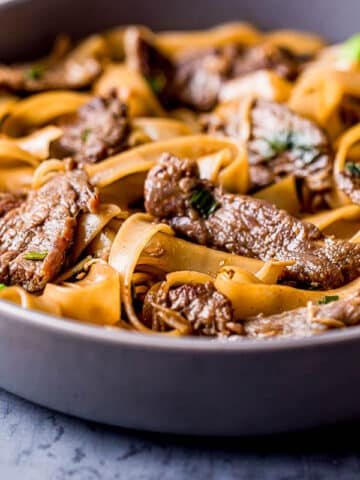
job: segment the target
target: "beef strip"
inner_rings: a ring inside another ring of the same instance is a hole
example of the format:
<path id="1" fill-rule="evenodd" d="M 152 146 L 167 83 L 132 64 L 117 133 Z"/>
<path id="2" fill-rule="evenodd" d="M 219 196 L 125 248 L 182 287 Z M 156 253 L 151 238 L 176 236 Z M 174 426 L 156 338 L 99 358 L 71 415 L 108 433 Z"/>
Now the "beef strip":
<path id="1" fill-rule="evenodd" d="M 248 141 L 248 150 L 250 169 L 250 179 L 254 190 L 264 187 L 289 175 L 295 175 L 305 189 L 312 195 L 323 195 L 332 188 L 332 176 L 333 154 L 330 143 L 326 135 L 316 123 L 293 112 L 285 105 L 271 101 L 260 99 L 254 102 L 250 110 L 250 135 Z M 207 133 L 214 134 L 219 133 L 238 138 L 241 134 L 243 127 L 238 102 L 219 110 L 219 114 L 215 113 L 204 118 L 204 127 Z"/>
<path id="2" fill-rule="evenodd" d="M 336 181 L 337 185 L 345 194 L 349 196 L 353 203 L 360 205 L 360 165 L 357 170 L 352 172 L 347 169 L 341 172 L 336 175 Z"/>
<path id="3" fill-rule="evenodd" d="M 220 89 L 225 81 L 262 69 L 271 69 L 283 76 L 290 79 L 296 78 L 302 61 L 287 49 L 268 45 L 264 45 L 248 48 L 233 44 L 218 48 L 213 48 L 190 55 L 176 62 L 169 58 L 156 47 L 150 36 L 141 30 L 132 28 L 125 37 L 125 49 L 128 63 L 144 75 L 163 104 L 168 107 L 185 105 L 198 111 L 209 111 L 216 105 Z"/>
<path id="4" fill-rule="evenodd" d="M 161 315 L 164 313 L 163 308 L 180 313 L 189 322 L 194 333 L 211 336 L 220 335 L 228 335 L 234 327 L 233 322 L 233 312 L 231 302 L 222 294 L 217 291 L 212 283 L 209 282 L 205 284 L 197 283 L 187 283 L 176 287 L 170 288 L 167 292 L 162 289 L 162 285 L 156 284 L 153 288 L 149 290 L 145 298 L 143 308 L 143 318 L 145 323 L 155 330 L 161 329 L 162 323 Z M 164 314 L 166 315 L 171 315 L 171 311 Z"/>
<path id="5" fill-rule="evenodd" d="M 291 81 L 296 79 L 303 67 L 303 62 L 309 60 L 309 58 L 297 56 L 290 50 L 284 47 L 269 45 L 261 45 L 243 50 L 242 55 L 238 55 L 234 64 L 231 76 L 233 78 L 239 77 L 258 70 L 272 70 L 282 77 Z"/>
<path id="6" fill-rule="evenodd" d="M 0 217 L 4 216 L 7 212 L 21 205 L 21 204 L 24 200 L 24 197 L 20 195 L 16 195 L 11 193 L 6 192 L 2 193 L 0 191 Z"/>
<path id="7" fill-rule="evenodd" d="M 184 105 L 199 111 L 206 111 L 210 110 L 216 105 L 219 91 L 228 70 L 231 64 L 232 51 L 229 49 L 221 51 L 215 49 L 192 58 L 189 58 L 178 65 L 176 69 L 176 74 L 171 89 L 174 100 L 174 104 Z"/>
<path id="8" fill-rule="evenodd" d="M 156 166 L 149 172 L 145 184 L 145 207 L 147 212 L 172 226 L 177 233 L 195 242 L 233 253 L 263 260 L 295 261 L 294 265 L 287 268 L 283 280 L 289 283 L 312 288 L 329 289 L 339 287 L 360 275 L 360 245 L 324 236 L 314 225 L 301 221 L 284 211 L 265 201 L 246 196 L 224 193 L 221 187 L 216 187 L 211 183 L 200 179 L 197 163 L 187 159 L 181 159 L 165 154 Z"/>
<path id="9" fill-rule="evenodd" d="M 266 317 L 262 315 L 242 321 L 244 335 L 248 338 L 254 338 L 261 339 L 265 338 L 282 337 L 300 338 L 310 336 L 327 331 L 332 328 L 339 328 L 356 325 L 360 323 L 360 290 L 345 298 L 325 305 L 314 305 L 309 303 L 308 307 L 285 312 L 279 314 Z"/>
<path id="10" fill-rule="evenodd" d="M 73 241 L 76 225 L 76 218 L 81 211 L 88 212 L 96 212 L 98 205 L 98 198 L 96 193 L 90 185 L 84 172 L 75 171 L 54 176 L 38 190 L 30 192 L 26 201 L 18 207 L 11 210 L 0 219 L 0 282 L 9 285 L 20 285 L 30 292 L 39 292 L 43 290 L 47 282 L 51 281 L 59 272 L 64 264 L 66 254 Z M 38 260 L 30 260 L 34 251 Z"/>
<path id="11" fill-rule="evenodd" d="M 61 125 L 63 132 L 61 137 L 51 142 L 50 147 L 50 156 L 57 158 L 61 158 L 72 157 L 75 162 L 80 166 L 89 163 L 95 163 L 126 148 L 127 141 L 130 128 L 126 105 L 120 102 L 115 93 L 111 92 L 106 98 L 95 97 L 79 109 L 78 113 L 64 121 Z"/>
<path id="12" fill-rule="evenodd" d="M 68 45 L 64 47 L 56 44 L 52 53 L 49 58 L 35 62 L 23 64 L 5 65 L 0 63 L 0 88 L 5 88 L 12 91 L 19 92 L 36 92 L 59 89 L 79 89 L 84 88 L 92 84 L 102 71 L 102 65 L 99 59 L 94 56 L 86 55 L 74 55 L 68 52 Z"/>

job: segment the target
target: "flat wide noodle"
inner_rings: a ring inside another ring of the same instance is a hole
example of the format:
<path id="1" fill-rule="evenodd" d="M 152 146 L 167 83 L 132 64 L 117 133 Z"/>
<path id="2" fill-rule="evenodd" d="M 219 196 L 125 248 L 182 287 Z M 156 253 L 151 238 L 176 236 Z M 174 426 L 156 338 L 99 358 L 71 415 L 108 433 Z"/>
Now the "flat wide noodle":
<path id="1" fill-rule="evenodd" d="M 128 317 L 130 322 L 137 330 L 145 332 L 152 333 L 152 330 L 146 327 L 138 318 L 134 308 L 131 288 L 132 284 L 132 277 L 134 273 L 139 256 L 149 240 L 159 231 L 172 235 L 172 229 L 166 225 L 162 224 L 155 224 L 151 223 L 151 217 L 145 214 L 135 214 L 125 221 L 115 238 L 110 252 L 109 263 L 119 274 L 121 289 L 121 297 Z"/>
<path id="2" fill-rule="evenodd" d="M 85 278 L 74 283 L 67 282 L 62 285 L 48 283 L 43 294 L 40 298 L 52 303 L 56 309 L 60 308 L 62 316 L 69 318 L 101 325 L 113 325 L 120 321 L 121 308 L 120 293 L 120 286 L 119 277 L 116 271 L 110 266 L 102 262 L 98 262 L 93 264 Z"/>
<path id="3" fill-rule="evenodd" d="M 94 92 L 98 95 L 106 96 L 111 91 L 116 91 L 119 98 L 129 106 L 129 113 L 131 117 L 141 117 L 154 115 L 165 116 L 165 113 L 156 97 L 147 82 L 141 75 L 124 64 L 117 65 L 111 64 L 106 67 L 104 73 L 94 87 Z"/>
<path id="4" fill-rule="evenodd" d="M 251 277 L 247 271 L 241 273 L 236 268 L 230 267 L 226 267 L 221 270 L 215 280 L 215 287 L 224 295 L 231 300 L 236 318 L 243 319 L 261 314 L 265 315 L 271 315 L 306 306 L 308 302 L 317 303 L 327 297 L 340 299 L 356 291 L 360 288 L 360 280 L 359 278 L 344 287 L 336 289 L 324 291 L 304 290 L 283 285 L 269 284 L 259 281 L 257 276 Z M 237 271 L 237 275 L 233 274 Z M 246 279 L 244 282 L 244 275 Z"/>
<path id="5" fill-rule="evenodd" d="M 66 91 L 57 91 L 55 92 L 41 93 L 27 98 L 18 102 L 11 110 L 9 115 L 2 125 L 1 132 L 12 137 L 18 137 L 27 134 L 34 128 L 40 127 L 55 120 L 57 117 L 74 112 L 90 99 L 89 95 Z"/>
<path id="6" fill-rule="evenodd" d="M 97 164 L 84 166 L 92 183 L 99 187 L 103 187 L 115 182 L 120 179 L 132 174 L 147 171 L 160 159 L 161 155 L 165 152 L 181 157 L 195 159 L 199 159 L 204 156 L 214 154 L 222 150 L 227 149 L 230 153 L 225 162 L 225 166 L 218 175 L 218 183 L 224 186 L 227 190 L 241 193 L 245 193 L 248 188 L 248 172 L 247 155 L 245 149 L 236 142 L 230 139 L 205 135 L 198 135 L 194 136 L 188 136 L 147 144 L 119 154 Z M 208 174 L 204 173 L 203 178 L 211 178 L 212 172 Z M 205 172 L 210 172 L 207 168 Z"/>
<path id="7" fill-rule="evenodd" d="M 209 30 L 185 32 L 184 31 L 170 32 L 164 32 L 157 35 L 157 44 L 171 55 L 178 56 L 189 51 L 199 50 L 224 46 L 232 43 L 251 46 L 260 42 L 263 37 L 261 33 L 248 23 L 242 22 L 235 22 L 231 23 L 227 23 Z"/>
<path id="8" fill-rule="evenodd" d="M 279 102 L 286 102 L 291 95 L 292 87 L 291 83 L 272 71 L 262 70 L 228 81 L 221 89 L 219 95 L 220 102 L 226 102 L 241 98 L 248 95 L 251 95 L 257 98 L 262 98 Z"/>
<path id="9" fill-rule="evenodd" d="M 26 291 L 21 287 L 16 286 L 12 286 L 0 290 L 0 299 L 14 303 L 22 307 L 23 308 L 41 311 L 50 314 L 57 316 L 61 316 L 63 312 L 60 306 L 50 298 L 44 295 L 38 296 L 31 294 Z"/>
<path id="10" fill-rule="evenodd" d="M 254 197 L 264 200 L 275 205 L 279 208 L 283 209 L 287 211 L 291 214 L 297 216 L 300 212 L 300 204 L 296 186 L 295 177 L 293 176 L 288 176 L 283 179 L 277 183 L 264 188 L 255 193 Z"/>

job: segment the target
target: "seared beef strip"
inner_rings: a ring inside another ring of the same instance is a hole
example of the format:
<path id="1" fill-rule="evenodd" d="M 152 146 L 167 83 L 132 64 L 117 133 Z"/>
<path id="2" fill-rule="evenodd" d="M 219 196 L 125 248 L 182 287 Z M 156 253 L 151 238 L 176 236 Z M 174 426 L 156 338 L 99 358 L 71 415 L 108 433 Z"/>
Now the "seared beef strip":
<path id="1" fill-rule="evenodd" d="M 223 295 L 217 291 L 212 283 L 210 282 L 205 284 L 197 283 L 188 283 L 172 288 L 167 292 L 162 289 L 162 285 L 156 284 L 147 294 L 144 301 L 143 310 L 143 318 L 145 323 L 156 330 L 162 325 L 162 315 L 168 315 L 172 312 L 164 312 L 164 308 L 170 310 L 180 313 L 190 324 L 194 332 L 198 334 L 212 336 L 221 334 L 226 336 L 231 332 L 233 314 L 231 302 Z"/>
<path id="2" fill-rule="evenodd" d="M 256 338 L 260 339 L 278 337 L 300 338 L 309 336 L 324 332 L 332 328 L 339 328 L 356 325 L 360 323 L 360 290 L 346 298 L 323 305 L 314 305 L 310 303 L 307 307 L 285 312 L 279 314 L 266 317 L 261 315 L 247 320 L 243 322 L 244 335 L 249 338 Z"/>
<path id="3" fill-rule="evenodd" d="M 80 166 L 89 163 L 95 163 L 126 148 L 126 143 L 130 129 L 126 105 L 120 102 L 115 93 L 111 93 L 108 97 L 103 98 L 99 97 L 95 97 L 79 109 L 78 114 L 60 124 L 63 130 L 63 135 L 50 143 L 50 156 L 56 158 L 61 158 L 72 157 L 75 162 Z"/>
<path id="4" fill-rule="evenodd" d="M 336 181 L 337 185 L 344 193 L 350 197 L 353 203 L 360 205 L 360 165 L 354 164 L 346 164 L 350 167 L 336 175 Z"/>
<path id="5" fill-rule="evenodd" d="M 313 194 L 325 193 L 331 189 L 333 156 L 330 143 L 324 132 L 312 121 L 293 112 L 285 105 L 267 100 L 259 99 L 253 103 L 250 112 L 250 136 L 248 140 L 248 149 L 252 187 L 257 189 L 278 181 L 288 175 L 295 175 L 303 184 L 306 189 Z M 243 128 L 238 104 L 234 102 L 232 106 L 222 109 L 219 115 L 215 113 L 204 119 L 206 132 L 213 134 L 219 133 L 238 138 Z"/>
<path id="6" fill-rule="evenodd" d="M 5 193 L 0 193 L 0 217 L 4 216 L 8 211 L 21 205 L 21 204 L 24 200 L 24 197 L 19 195 L 11 194 L 13 193 L 3 192 Z"/>
<path id="7" fill-rule="evenodd" d="M 49 90 L 64 89 L 80 89 L 89 86 L 100 74 L 102 70 L 102 65 L 99 59 L 94 56 L 75 55 L 68 51 L 68 42 L 62 38 L 60 42 L 56 43 L 54 49 L 49 58 L 32 63 L 9 65 L 0 64 L 0 88 L 4 88 L 16 92 L 37 92 Z"/>
<path id="8" fill-rule="evenodd" d="M 65 261 L 65 255 L 73 241 L 76 225 L 76 218 L 81 211 L 88 212 L 96 212 L 98 205 L 98 198 L 96 193 L 90 185 L 84 172 L 75 171 L 54 176 L 38 190 L 30 192 L 26 201 L 18 207 L 11 210 L 0 220 L 0 282 L 9 285 L 20 285 L 30 292 L 39 292 L 43 290 L 47 282 L 51 281 L 59 272 Z"/>
<path id="9" fill-rule="evenodd" d="M 197 162 L 186 159 L 181 159 L 165 154 L 157 165 L 149 172 L 145 184 L 145 207 L 148 213 L 169 224 L 177 233 L 198 243 L 233 253 L 263 260 L 295 261 L 294 266 L 288 267 L 283 281 L 314 288 L 329 289 L 339 287 L 360 275 L 360 245 L 324 236 L 314 225 L 301 221 L 284 211 L 265 201 L 246 196 L 224 193 L 221 187 L 216 187 L 210 182 L 200 180 Z"/>
<path id="10" fill-rule="evenodd" d="M 221 86 L 228 80 L 242 76 L 261 69 L 270 69 L 287 78 L 294 79 L 299 73 L 302 60 L 298 58 L 289 50 L 279 47 L 264 45 L 248 48 L 237 45 L 229 45 L 219 48 L 213 48 L 193 54 L 176 62 L 169 58 L 154 45 L 150 36 L 139 29 L 131 28 L 125 38 L 125 48 L 128 63 L 144 75 L 163 104 L 167 107 L 184 105 L 199 111 L 208 111 L 216 105 Z"/>
<path id="11" fill-rule="evenodd" d="M 261 45 L 243 50 L 243 53 L 237 57 L 233 67 L 231 77 L 234 78 L 259 70 L 272 70 L 282 77 L 292 81 L 296 79 L 302 68 L 302 62 L 308 60 L 308 58 L 296 56 L 292 51 L 284 47 L 269 45 Z"/>

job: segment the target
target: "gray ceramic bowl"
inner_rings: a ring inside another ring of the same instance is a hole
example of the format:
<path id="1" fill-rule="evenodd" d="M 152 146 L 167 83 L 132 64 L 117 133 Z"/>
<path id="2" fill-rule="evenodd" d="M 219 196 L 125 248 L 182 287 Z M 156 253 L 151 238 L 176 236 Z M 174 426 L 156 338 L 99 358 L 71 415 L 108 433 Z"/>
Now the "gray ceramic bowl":
<path id="1" fill-rule="evenodd" d="M 111 424 L 163 432 L 217 435 L 259 434 L 306 428 L 360 417 L 360 327 L 299 341 L 243 342 L 216 342 L 205 339 L 166 339 L 161 337 L 113 331 L 51 317 L 32 311 L 25 311 L 5 302 L 0 304 L 0 386 L 37 403 L 81 417 Z M 135 0 L 118 2 L 114 0 L 18 0 L 0 4 L 0 58 L 14 59 L 38 52 L 57 31 L 66 31 L 78 36 L 120 23 L 143 22 L 156 28 L 203 27 L 227 20 L 244 19 L 253 21 L 264 28 L 290 27 L 317 31 L 337 41 L 358 30 L 359 0 L 303 0 L 298 2 L 286 0 L 264 0 L 260 2 L 241 0 L 183 0 L 179 1 L 157 0 L 150 2 Z"/>

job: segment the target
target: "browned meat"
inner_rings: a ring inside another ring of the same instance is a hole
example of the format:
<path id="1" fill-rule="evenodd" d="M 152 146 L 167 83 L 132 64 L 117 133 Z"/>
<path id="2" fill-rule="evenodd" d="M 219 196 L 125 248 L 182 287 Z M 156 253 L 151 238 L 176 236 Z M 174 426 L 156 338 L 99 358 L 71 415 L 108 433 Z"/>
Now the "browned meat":
<path id="1" fill-rule="evenodd" d="M 20 285 L 30 292 L 38 292 L 44 289 L 47 282 L 51 281 L 64 265 L 66 253 L 72 243 L 76 225 L 76 218 L 80 211 L 96 211 L 98 204 L 97 193 L 89 186 L 85 173 L 78 171 L 57 175 L 52 178 L 37 191 L 32 191 L 25 202 L 20 206 L 9 211 L 5 216 L 0 219 L 0 282 L 9 285 Z"/>
<path id="2" fill-rule="evenodd" d="M 262 45 L 244 50 L 243 54 L 238 56 L 233 67 L 232 77 L 234 78 L 259 70 L 272 70 L 284 78 L 291 80 L 295 80 L 302 68 L 302 63 L 307 58 L 302 58 L 297 56 L 287 48 L 270 45 Z"/>
<path id="3" fill-rule="evenodd" d="M 223 295 L 216 290 L 213 284 L 210 282 L 205 284 L 195 283 L 188 283 L 172 288 L 167 292 L 162 289 L 162 284 L 156 284 L 147 294 L 144 301 L 143 310 L 143 317 L 146 324 L 157 330 L 161 329 L 163 315 L 171 315 L 171 311 L 177 312 L 183 316 L 189 322 L 195 334 L 212 336 L 219 335 L 227 335 L 232 331 L 231 328 L 235 328 L 232 321 L 233 315 L 231 302 Z M 167 309 L 166 313 L 163 309 Z"/>
<path id="4" fill-rule="evenodd" d="M 145 78 L 153 91 L 164 105 L 169 106 L 174 102 L 174 95 L 172 88 L 176 72 L 175 64 L 152 43 L 151 36 L 136 28 L 130 28 L 125 37 L 125 46 L 126 59 L 130 66 L 142 74 Z"/>
<path id="5" fill-rule="evenodd" d="M 101 61 L 94 56 L 86 55 L 76 55 L 68 54 L 68 42 L 62 38 L 55 46 L 49 58 L 33 63 L 9 65 L 0 65 L 0 88 L 4 88 L 18 92 L 35 92 L 58 89 L 80 89 L 88 86 L 98 77 L 102 70 Z"/>
<path id="6" fill-rule="evenodd" d="M 243 323 L 244 335 L 249 338 L 256 338 L 261 339 L 265 338 L 282 337 L 300 338 L 314 335 L 328 330 L 334 328 L 342 328 L 359 324 L 360 320 L 360 290 L 346 298 L 332 302 L 326 305 L 317 305 L 309 304 L 307 308 L 298 309 L 266 317 L 260 315 L 254 318 L 248 319 Z"/>
<path id="7" fill-rule="evenodd" d="M 224 193 L 221 188 L 200 179 L 196 162 L 185 159 L 181 159 L 165 154 L 158 164 L 149 172 L 145 185 L 145 209 L 151 214 L 172 226 L 177 233 L 196 242 L 237 254 L 266 260 L 275 259 L 283 261 L 295 261 L 294 266 L 287 268 L 284 281 L 313 288 L 321 288 L 326 289 L 339 287 L 360 275 L 360 245 L 325 237 L 314 225 L 299 220 L 271 204 L 251 197 Z"/>
<path id="8" fill-rule="evenodd" d="M 7 213 L 8 211 L 21 205 L 21 204 L 24 200 L 24 197 L 19 195 L 15 195 L 11 193 L 5 193 L 0 193 L 0 217 L 1 217 Z"/>
<path id="9" fill-rule="evenodd" d="M 89 102 L 80 108 L 77 114 L 73 118 L 69 119 L 62 124 L 63 134 L 60 138 L 53 141 L 50 145 L 50 157 L 59 158 L 72 157 L 75 162 L 80 166 L 88 163 L 95 163 L 126 148 L 126 143 L 130 129 L 126 105 L 120 102 L 116 95 L 112 93 L 107 98 L 95 97 Z"/>
<path id="10" fill-rule="evenodd" d="M 341 172 L 336 175 L 336 181 L 337 185 L 344 193 L 350 197 L 353 203 L 360 205 L 360 165 L 351 163 L 346 163 L 346 170 Z"/>
<path id="11" fill-rule="evenodd" d="M 176 68 L 176 73 L 173 84 L 173 91 L 176 96 L 179 103 L 190 107 L 200 111 L 206 111 L 210 110 L 216 105 L 220 88 L 226 78 L 231 78 L 231 73 L 237 54 L 237 49 L 233 46 L 229 46 L 219 49 L 212 49 L 188 58 L 179 63 Z"/>
<path id="12" fill-rule="evenodd" d="M 216 105 L 220 88 L 225 81 L 262 69 L 270 69 L 287 78 L 294 79 L 299 72 L 302 60 L 298 58 L 288 50 L 273 46 L 260 46 L 246 49 L 238 45 L 229 45 L 219 48 L 213 48 L 193 54 L 175 63 L 156 47 L 152 41 L 151 37 L 139 29 L 132 29 L 125 39 L 125 49 L 128 62 L 145 76 L 163 104 L 168 107 L 179 105 L 184 105 L 199 111 L 209 111 Z"/>
<path id="13" fill-rule="evenodd" d="M 313 195 L 322 194 L 330 190 L 332 179 L 333 154 L 329 141 L 324 132 L 312 121 L 298 115 L 293 112 L 285 105 L 267 100 L 259 99 L 253 105 L 250 111 L 250 136 L 248 140 L 248 146 L 251 182 L 254 189 L 261 188 L 279 180 L 288 175 L 293 174 L 301 181 L 305 189 Z M 237 138 L 244 127 L 241 123 L 239 108 L 236 102 L 231 106 L 223 109 L 220 116 L 214 114 L 205 119 L 205 128 L 208 133 L 220 133 Z"/>

